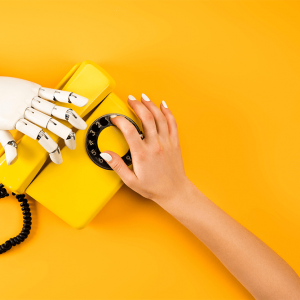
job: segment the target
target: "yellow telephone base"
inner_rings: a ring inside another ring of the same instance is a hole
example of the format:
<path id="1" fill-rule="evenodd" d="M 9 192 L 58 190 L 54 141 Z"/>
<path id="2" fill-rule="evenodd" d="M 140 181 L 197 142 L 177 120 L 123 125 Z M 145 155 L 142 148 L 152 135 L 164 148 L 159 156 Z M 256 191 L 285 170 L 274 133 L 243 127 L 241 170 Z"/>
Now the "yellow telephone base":
<path id="1" fill-rule="evenodd" d="M 109 74 L 98 65 L 90 61 L 85 61 L 73 67 L 69 72 L 61 81 L 57 87 L 57 89 L 67 90 L 81 95 L 86 97 L 90 100 L 87 105 L 83 107 L 74 107 L 74 105 L 68 104 L 57 104 L 75 109 L 82 118 L 98 105 L 115 87 L 115 82 Z M 12 191 L 16 193 L 24 193 L 28 186 L 44 165 L 48 157 L 48 153 L 34 140 L 26 136 L 24 136 L 20 141 L 18 145 L 18 159 L 12 166 L 7 166 L 6 162 L 5 155 L 0 156 L 0 182 L 2 183 Z M 51 137 L 58 143 L 59 138 L 46 130 Z M 72 126 L 67 122 L 61 122 L 70 127 Z"/>
<path id="2" fill-rule="evenodd" d="M 141 128 L 140 122 L 132 111 L 115 94 L 111 93 L 100 105 L 87 120 L 87 129 L 84 131 L 78 131 L 76 136 L 77 140 L 77 148 L 73 151 L 65 147 L 62 151 L 62 155 L 64 159 L 63 164 L 57 165 L 50 163 L 39 175 L 27 189 L 27 193 L 36 200 L 73 227 L 79 229 L 84 228 L 96 215 L 101 209 L 118 190 L 123 183 L 117 174 L 111 170 L 106 170 L 96 165 L 89 157 L 86 151 L 85 144 L 86 136 L 92 123 L 98 118 L 107 114 L 120 114 L 128 116 Z M 123 140 L 117 139 L 113 136 L 107 137 L 106 135 L 106 139 L 110 139 L 109 144 L 120 149 L 129 149 L 127 143 Z M 104 133 L 108 128 L 103 130 Z"/>

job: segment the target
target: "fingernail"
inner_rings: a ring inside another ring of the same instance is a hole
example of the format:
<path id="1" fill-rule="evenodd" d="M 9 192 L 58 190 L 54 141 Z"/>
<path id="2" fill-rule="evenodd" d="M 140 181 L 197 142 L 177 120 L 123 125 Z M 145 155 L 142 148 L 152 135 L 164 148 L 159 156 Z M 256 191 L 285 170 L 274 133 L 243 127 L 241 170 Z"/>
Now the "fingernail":
<path id="1" fill-rule="evenodd" d="M 107 153 L 101 153 L 100 155 L 105 161 L 110 162 L 112 159 L 111 155 L 110 155 Z"/>
<path id="2" fill-rule="evenodd" d="M 66 140 L 65 141 L 66 146 L 70 149 L 73 150 L 77 149 L 76 148 L 76 140 L 75 133 L 73 132 L 71 132 L 68 136 Z"/>
<path id="3" fill-rule="evenodd" d="M 111 115 L 110 118 L 114 118 L 118 116 L 116 115 Z"/>
<path id="4" fill-rule="evenodd" d="M 162 103 L 165 108 L 169 108 L 168 107 L 165 101 L 163 99 Z"/>
<path id="5" fill-rule="evenodd" d="M 150 99 L 144 94 L 142 94 L 142 98 L 146 101 L 150 101 Z"/>
<path id="6" fill-rule="evenodd" d="M 59 147 L 54 151 L 55 152 L 49 153 L 49 155 L 51 160 L 56 164 L 61 164 L 63 161 Z"/>
<path id="7" fill-rule="evenodd" d="M 5 147 L 5 149 L 7 165 L 11 165 L 16 161 L 18 157 L 17 153 L 17 149 L 15 147 L 8 144 Z"/>
<path id="8" fill-rule="evenodd" d="M 136 98 L 134 96 L 130 95 L 129 94 L 128 99 L 134 101 L 132 100 L 136 100 Z"/>

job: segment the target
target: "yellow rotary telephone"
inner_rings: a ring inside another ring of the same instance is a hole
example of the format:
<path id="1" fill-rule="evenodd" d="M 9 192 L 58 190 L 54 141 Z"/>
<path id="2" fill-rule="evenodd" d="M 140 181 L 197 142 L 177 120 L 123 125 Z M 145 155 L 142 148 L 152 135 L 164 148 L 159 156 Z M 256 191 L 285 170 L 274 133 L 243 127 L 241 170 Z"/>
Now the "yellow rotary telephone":
<path id="1" fill-rule="evenodd" d="M 3 149 L 0 149 L 0 182 L 14 193 L 21 194 L 25 192 L 73 227 L 79 229 L 84 228 L 97 214 L 101 209 L 118 190 L 124 184 L 119 177 L 100 156 L 101 150 L 113 150 L 121 156 L 127 165 L 131 166 L 131 157 L 128 145 L 120 131 L 110 121 L 110 115 L 123 115 L 134 125 L 142 138 L 141 123 L 130 108 L 111 91 L 115 88 L 115 82 L 108 73 L 96 64 L 90 61 L 85 61 L 74 66 L 56 87 L 58 89 L 71 91 L 89 99 L 88 105 L 76 108 L 76 112 L 87 121 L 87 129 L 76 133 L 77 147 L 75 151 L 68 149 L 63 143 L 59 143 L 64 161 L 61 165 L 54 164 L 48 158 L 48 154 L 41 147 L 37 147 L 36 142 L 27 136 L 22 136 L 18 133 L 13 134 L 18 142 L 18 159 L 12 166 L 7 166 Z M 48 131 L 47 132 L 57 143 L 59 138 Z M 67 127 L 72 126 L 67 122 L 63 122 Z M 65 107 L 69 105 L 62 103 Z"/>

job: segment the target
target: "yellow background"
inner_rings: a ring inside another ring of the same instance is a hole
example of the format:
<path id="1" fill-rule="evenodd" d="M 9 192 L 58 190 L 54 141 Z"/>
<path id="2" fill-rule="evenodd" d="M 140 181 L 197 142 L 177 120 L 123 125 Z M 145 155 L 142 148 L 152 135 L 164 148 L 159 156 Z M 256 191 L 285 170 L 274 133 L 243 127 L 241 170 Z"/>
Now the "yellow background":
<path id="1" fill-rule="evenodd" d="M 138 97 L 145 92 L 157 105 L 164 99 L 178 120 L 184 159 L 188 176 L 209 198 L 274 249 L 280 255 L 300 274 L 299 243 L 300 117 L 300 2 L 281 1 L 86 1 L 0 1 L 0 74 L 27 79 L 48 87 L 54 87 L 75 63 L 88 59 L 95 61 L 108 71 L 117 82 L 116 94 L 126 101 L 128 93 Z M 87 228 L 81 231 L 73 229 L 36 202 L 31 200 L 34 221 L 32 233 L 26 242 L 0 257 L 0 299 L 245 299 L 253 299 L 250 295 L 202 243 L 158 206 L 123 187 Z M 10 197 L 0 201 L 0 238 L 1 243 L 20 231 L 21 215 L 17 203 Z"/>

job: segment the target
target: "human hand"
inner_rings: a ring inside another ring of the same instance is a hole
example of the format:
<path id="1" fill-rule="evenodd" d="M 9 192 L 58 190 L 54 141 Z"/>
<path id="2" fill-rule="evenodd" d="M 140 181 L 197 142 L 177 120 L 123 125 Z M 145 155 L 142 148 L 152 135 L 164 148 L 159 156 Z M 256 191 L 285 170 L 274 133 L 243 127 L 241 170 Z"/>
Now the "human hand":
<path id="1" fill-rule="evenodd" d="M 224 265 L 244 286 L 257 299 L 300 299 L 299 277 L 293 269 L 270 248 L 201 193 L 185 174 L 179 142 L 176 122 L 170 110 L 166 107 L 164 101 L 160 106 L 160 111 L 143 93 L 141 103 L 130 96 L 128 102 L 143 123 L 145 140 L 141 139 L 135 127 L 125 117 L 117 116 L 111 119 L 112 123 L 116 125 L 123 133 L 129 145 L 131 151 L 133 164 L 133 171 L 131 171 L 120 157 L 113 152 L 109 151 L 102 152 L 101 155 L 123 180 L 125 184 L 146 198 L 152 199 L 187 228 L 214 253 Z"/>
<path id="2" fill-rule="evenodd" d="M 160 104 L 160 110 L 146 95 L 142 94 L 141 102 L 137 101 L 133 96 L 128 96 L 128 102 L 142 122 L 144 131 L 145 138 L 142 140 L 135 127 L 126 118 L 119 116 L 111 118 L 111 122 L 121 130 L 130 148 L 133 165 L 133 171 L 129 169 L 120 156 L 111 151 L 102 152 L 101 156 L 120 177 L 126 185 L 141 195 L 158 203 L 175 197 L 184 190 L 185 186 L 189 181 L 185 173 L 181 152 L 176 121 L 174 117 L 164 101 Z"/>
<path id="3" fill-rule="evenodd" d="M 5 151 L 7 164 L 9 165 L 15 162 L 17 158 L 17 145 L 13 137 L 9 131 L 15 129 L 36 140 L 42 145 L 49 154 L 52 161 L 58 164 L 62 163 L 62 159 L 59 147 L 50 136 L 38 126 L 48 129 L 65 140 L 66 146 L 72 150 L 76 148 L 76 144 L 75 135 L 71 129 L 51 117 L 52 116 L 60 119 L 67 120 L 75 127 L 82 130 L 86 128 L 86 124 L 76 112 L 66 107 L 58 106 L 45 100 L 56 101 L 66 103 L 71 103 L 80 107 L 84 106 L 88 103 L 88 99 L 70 92 L 46 88 L 44 88 L 35 83 L 20 79 L 0 76 L 0 141 Z"/>

